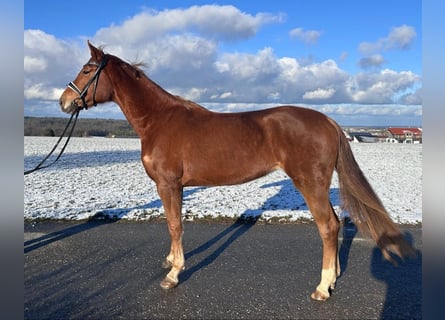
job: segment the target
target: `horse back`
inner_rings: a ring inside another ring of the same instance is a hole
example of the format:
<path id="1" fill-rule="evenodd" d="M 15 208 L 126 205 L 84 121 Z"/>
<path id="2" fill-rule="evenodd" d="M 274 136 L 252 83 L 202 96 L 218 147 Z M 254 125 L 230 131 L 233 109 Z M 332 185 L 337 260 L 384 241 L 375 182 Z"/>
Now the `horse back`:
<path id="1" fill-rule="evenodd" d="M 335 130 L 324 115 L 316 111 L 299 107 L 283 106 L 274 108 L 249 112 L 233 113 L 216 113 L 208 111 L 186 109 L 171 115 L 168 124 L 163 126 L 156 135 L 149 137 L 152 143 L 151 151 L 143 147 L 143 154 L 150 159 L 159 172 L 165 171 L 174 172 L 183 185 L 226 185 L 242 183 L 257 178 L 277 169 L 283 169 L 289 161 L 297 161 L 298 157 L 320 151 L 320 147 L 323 143 L 321 137 L 328 140 Z M 150 176 L 156 177 L 156 172 L 148 172 Z M 160 168 L 161 163 L 164 168 Z"/>

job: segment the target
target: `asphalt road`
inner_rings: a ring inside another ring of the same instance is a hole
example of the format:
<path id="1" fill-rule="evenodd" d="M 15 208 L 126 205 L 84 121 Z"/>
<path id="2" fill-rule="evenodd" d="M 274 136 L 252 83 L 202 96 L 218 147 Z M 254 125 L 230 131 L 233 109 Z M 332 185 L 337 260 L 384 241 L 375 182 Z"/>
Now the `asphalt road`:
<path id="1" fill-rule="evenodd" d="M 383 260 L 381 253 L 370 240 L 357 233 L 352 224 L 342 229 L 339 242 L 342 274 L 330 299 L 325 302 L 311 301 L 310 294 L 319 282 L 321 267 L 321 242 L 314 224 L 274 224 L 185 222 L 184 248 L 186 255 L 186 269 L 180 276 L 179 286 L 167 292 L 160 288 L 159 283 L 165 274 L 161 263 L 169 248 L 169 239 L 165 222 L 93 222 L 64 223 L 56 222 L 24 223 L 24 280 L 25 294 L 24 313 L 25 319 L 152 319 L 160 318 L 217 319 L 232 319 L 239 318 L 262 319 L 270 318 L 355 319 L 390 318 L 421 319 L 422 240 L 420 227 L 402 227 L 408 239 L 412 241 L 418 251 L 417 257 L 400 263 L 398 268 Z"/>

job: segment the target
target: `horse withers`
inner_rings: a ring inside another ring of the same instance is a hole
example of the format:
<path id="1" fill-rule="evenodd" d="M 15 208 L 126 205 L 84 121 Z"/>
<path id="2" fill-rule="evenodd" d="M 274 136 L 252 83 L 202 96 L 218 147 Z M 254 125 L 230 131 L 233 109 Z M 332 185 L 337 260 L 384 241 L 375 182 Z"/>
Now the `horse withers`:
<path id="1" fill-rule="evenodd" d="M 338 236 L 340 222 L 331 205 L 329 198 L 329 189 L 334 170 L 338 175 L 343 206 L 359 229 L 369 234 L 376 242 L 387 259 L 392 260 L 390 251 L 401 257 L 413 254 L 414 250 L 404 239 L 365 177 L 355 160 L 348 141 L 337 123 L 322 113 L 310 109 L 292 106 L 283 106 L 257 111 L 234 113 L 218 113 L 210 111 L 196 103 L 171 94 L 152 81 L 138 66 L 130 64 L 88 43 L 91 57 L 60 97 L 61 110 L 70 114 L 81 108 L 87 109 L 97 104 L 113 101 L 119 106 L 141 140 L 141 159 L 147 175 L 155 182 L 164 207 L 172 246 L 162 266 L 171 269 L 161 282 L 161 288 L 169 289 L 178 285 L 180 272 L 186 267 L 182 243 L 183 228 L 181 215 L 183 188 L 187 186 L 214 186 L 239 184 L 258 178 L 278 169 L 284 170 L 304 198 L 318 228 L 323 248 L 321 280 L 311 297 L 316 300 L 327 300 L 341 271 L 338 256 Z"/>

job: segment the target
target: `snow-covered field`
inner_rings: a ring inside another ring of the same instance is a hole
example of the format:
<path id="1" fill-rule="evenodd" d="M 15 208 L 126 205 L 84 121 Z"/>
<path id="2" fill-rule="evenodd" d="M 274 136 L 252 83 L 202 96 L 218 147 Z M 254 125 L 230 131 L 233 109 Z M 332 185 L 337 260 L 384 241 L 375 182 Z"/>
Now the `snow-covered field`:
<path id="1" fill-rule="evenodd" d="M 24 179 L 24 219 L 63 219 L 76 220 L 87 219 L 94 216 L 139 220 L 144 220 L 162 216 L 164 212 L 154 184 L 145 173 L 140 160 L 140 139 L 72 138 L 62 158 L 52 167 L 26 175 Z M 280 171 L 276 171 L 266 176 L 245 184 L 234 186 L 210 187 L 189 187 L 184 190 L 183 215 L 189 220 L 200 218 L 235 218 L 243 215 L 247 217 L 261 215 L 260 220 L 292 221 L 311 217 L 305 202 L 284 173 Z M 422 146 L 405 144 L 377 144 L 352 144 L 352 149 L 360 166 L 394 220 L 400 223 L 418 223 L 422 221 Z M 48 137 L 24 137 L 24 170 L 31 169 L 51 150 L 57 139 Z M 335 174 L 331 186 L 331 201 L 337 213 L 342 216 L 337 178 Z"/>

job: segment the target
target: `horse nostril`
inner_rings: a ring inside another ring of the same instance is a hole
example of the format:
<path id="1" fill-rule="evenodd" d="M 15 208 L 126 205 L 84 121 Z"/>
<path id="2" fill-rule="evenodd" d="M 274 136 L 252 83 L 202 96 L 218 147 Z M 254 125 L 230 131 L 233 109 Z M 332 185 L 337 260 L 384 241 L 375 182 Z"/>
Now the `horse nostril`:
<path id="1" fill-rule="evenodd" d="M 59 102 L 60 107 L 63 107 L 64 103 L 62 97 L 61 99 L 60 97 Z"/>

